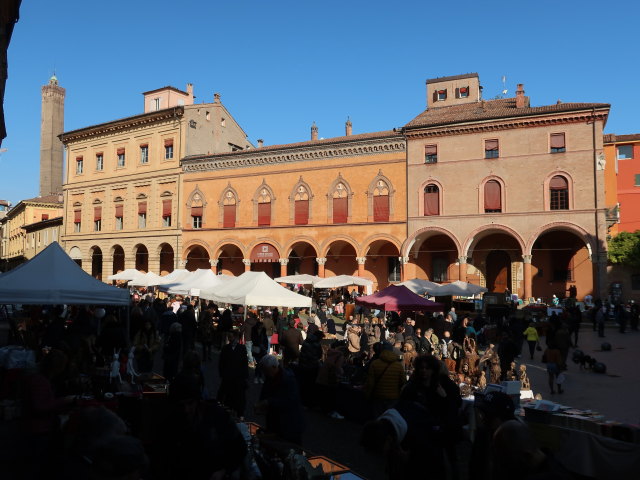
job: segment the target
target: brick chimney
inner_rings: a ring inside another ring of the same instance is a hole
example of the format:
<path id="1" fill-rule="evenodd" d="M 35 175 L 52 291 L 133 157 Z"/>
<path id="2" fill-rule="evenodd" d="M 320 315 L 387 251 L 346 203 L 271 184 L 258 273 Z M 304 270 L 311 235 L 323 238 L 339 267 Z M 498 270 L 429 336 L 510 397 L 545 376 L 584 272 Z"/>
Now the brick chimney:
<path id="1" fill-rule="evenodd" d="M 352 134 L 352 123 L 348 116 L 348 118 L 345 124 L 345 132 L 346 136 L 351 136 Z"/>
<path id="2" fill-rule="evenodd" d="M 263 139 L 259 139 L 257 140 L 258 148 L 259 148 L 263 147 L 264 141 Z"/>
<path id="3" fill-rule="evenodd" d="M 193 84 L 191 83 L 187 83 L 186 87 L 187 93 L 189 97 L 191 104 L 193 104 L 194 95 L 193 94 Z"/>
<path id="4" fill-rule="evenodd" d="M 314 141 L 318 140 L 318 128 L 315 123 L 315 120 L 311 128 L 311 140 Z"/>
<path id="5" fill-rule="evenodd" d="M 523 84 L 517 84 L 516 95 L 516 108 L 524 108 L 525 106 L 525 92 L 523 88 Z"/>
<path id="6" fill-rule="evenodd" d="M 221 103 L 220 100 L 220 94 L 216 92 L 215 94 L 214 92 L 214 103 Z"/>

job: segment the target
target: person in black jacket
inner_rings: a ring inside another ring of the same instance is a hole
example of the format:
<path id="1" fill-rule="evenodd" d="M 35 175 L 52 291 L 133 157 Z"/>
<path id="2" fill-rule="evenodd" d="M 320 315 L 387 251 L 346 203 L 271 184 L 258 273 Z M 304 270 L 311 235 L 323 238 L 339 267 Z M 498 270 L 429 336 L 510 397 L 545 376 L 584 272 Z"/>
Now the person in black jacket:
<path id="1" fill-rule="evenodd" d="M 246 392 L 248 385 L 248 360 L 245 346 L 239 344 L 240 333 L 236 331 L 230 333 L 230 342 L 222 348 L 219 360 L 219 374 L 221 379 L 221 383 L 218 391 L 217 400 L 232 410 L 241 419 L 243 419 L 246 405 Z"/>
<path id="2" fill-rule="evenodd" d="M 179 314 L 179 320 L 182 325 L 182 338 L 184 351 L 195 350 L 195 340 L 197 332 L 197 325 L 195 311 L 193 306 L 189 301 L 186 305 L 186 309 Z"/>
<path id="3" fill-rule="evenodd" d="M 182 349 L 182 325 L 178 322 L 171 325 L 168 336 L 165 338 L 162 355 L 164 362 L 163 371 L 163 375 L 170 383 L 178 372 Z"/>

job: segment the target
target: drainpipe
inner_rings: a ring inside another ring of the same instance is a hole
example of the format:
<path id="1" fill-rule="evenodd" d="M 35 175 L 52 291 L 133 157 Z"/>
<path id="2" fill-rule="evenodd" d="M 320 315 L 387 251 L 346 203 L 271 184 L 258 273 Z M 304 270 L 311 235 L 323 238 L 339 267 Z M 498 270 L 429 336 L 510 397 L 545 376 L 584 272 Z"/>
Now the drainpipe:
<path id="1" fill-rule="evenodd" d="M 594 195 L 594 213 L 595 219 L 596 257 L 595 288 L 596 298 L 601 298 L 600 279 L 600 241 L 599 234 L 598 211 L 597 171 L 598 163 L 596 148 L 596 126 L 595 107 L 592 108 L 592 137 L 593 159 L 593 173 Z"/>

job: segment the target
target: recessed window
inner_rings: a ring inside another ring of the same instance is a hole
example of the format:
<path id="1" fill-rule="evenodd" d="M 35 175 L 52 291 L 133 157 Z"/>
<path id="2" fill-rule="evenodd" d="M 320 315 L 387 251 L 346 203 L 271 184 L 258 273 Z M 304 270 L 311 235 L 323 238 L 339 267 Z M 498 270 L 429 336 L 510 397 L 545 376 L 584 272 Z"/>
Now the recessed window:
<path id="1" fill-rule="evenodd" d="M 499 158 L 499 143 L 497 139 L 493 139 L 489 140 L 485 140 L 485 159 L 495 158 Z"/>
<path id="2" fill-rule="evenodd" d="M 197 229 L 198 229 L 202 228 L 203 222 L 203 207 L 201 206 L 192 206 L 191 209 L 192 228 Z"/>
<path id="3" fill-rule="evenodd" d="M 437 90 L 437 100 L 439 101 L 443 101 L 447 99 L 447 89 Z"/>
<path id="4" fill-rule="evenodd" d="M 555 133 L 550 135 L 550 153 L 562 153 L 566 151 L 565 137 L 565 133 Z"/>
<path id="5" fill-rule="evenodd" d="M 621 145 L 617 146 L 617 159 L 632 159 L 633 157 L 633 145 Z"/>
<path id="6" fill-rule="evenodd" d="M 426 164 L 430 164 L 437 163 L 438 158 L 437 151 L 437 145 L 426 145 L 425 148 L 425 162 Z"/>
<path id="7" fill-rule="evenodd" d="M 223 228 L 234 228 L 236 219 L 236 209 L 237 203 L 236 198 L 232 191 L 228 190 L 224 195 L 223 208 Z"/>
<path id="8" fill-rule="evenodd" d="M 42 214 L 41 216 L 41 220 L 44 221 L 49 219 L 49 215 L 47 214 Z"/>
<path id="9" fill-rule="evenodd" d="M 389 194 L 390 190 L 388 185 L 384 180 L 380 179 L 377 183 L 373 193 L 373 218 L 374 222 L 388 222 L 390 218 L 390 199 Z"/>
<path id="10" fill-rule="evenodd" d="M 159 98 L 155 98 L 153 99 L 154 105 L 154 109 L 157 110 L 155 111 L 160 110 L 161 99 Z"/>
<path id="11" fill-rule="evenodd" d="M 96 206 L 98 207 L 94 207 L 94 231 L 101 231 L 101 221 L 102 207 L 100 206 Z"/>
<path id="12" fill-rule="evenodd" d="M 207 121 L 210 121 L 211 117 L 211 116 L 209 111 L 207 111 L 205 115 Z"/>
<path id="13" fill-rule="evenodd" d="M 122 204 L 117 204 L 115 207 L 115 229 L 118 230 L 123 230 L 123 212 L 124 208 Z"/>
<path id="14" fill-rule="evenodd" d="M 94 223 L 94 231 L 98 231 L 97 232 L 101 231 L 101 220 L 95 220 Z"/>
<path id="15" fill-rule="evenodd" d="M 162 221 L 163 227 L 170 227 L 171 225 L 172 209 L 172 200 L 170 199 L 165 199 L 164 201 L 163 199 Z"/>
<path id="16" fill-rule="evenodd" d="M 164 144 L 165 150 L 165 160 L 173 159 L 174 154 L 173 145 L 173 139 L 167 139 L 169 140 L 165 140 Z"/>
<path id="17" fill-rule="evenodd" d="M 332 195 L 333 223 L 336 224 L 347 223 L 348 221 L 349 212 L 348 191 L 346 187 L 343 183 L 338 183 Z"/>
<path id="18" fill-rule="evenodd" d="M 557 175 L 552 178 L 549 184 L 550 204 L 550 210 L 569 210 L 569 195 L 568 182 L 565 177 Z"/>
<path id="19" fill-rule="evenodd" d="M 82 174 L 83 172 L 83 156 L 82 158 L 81 156 L 76 158 L 76 174 Z"/>
<path id="20" fill-rule="evenodd" d="M 104 160 L 103 153 L 100 153 L 96 154 L 96 170 L 98 171 L 102 171 L 104 168 Z"/>
<path id="21" fill-rule="evenodd" d="M 424 192 L 424 215 L 426 216 L 439 215 L 439 189 L 437 185 L 434 184 L 430 184 L 425 187 Z"/>
<path id="22" fill-rule="evenodd" d="M 125 149 L 123 148 L 119 148 L 121 149 L 117 149 L 117 167 L 120 168 L 125 166 Z"/>
<path id="23" fill-rule="evenodd" d="M 226 127 L 226 120 L 225 118 L 221 118 L 221 127 Z"/>
<path id="24" fill-rule="evenodd" d="M 149 161 L 149 149 L 148 145 L 145 144 L 140 146 L 140 163 L 143 164 L 147 164 Z"/>
<path id="25" fill-rule="evenodd" d="M 495 180 L 490 180 L 485 183 L 484 188 L 484 209 L 485 213 L 498 213 L 502 212 L 501 195 L 501 186 L 499 182 Z"/>
<path id="26" fill-rule="evenodd" d="M 78 233 L 81 232 L 81 218 L 82 214 L 81 210 L 77 209 L 78 210 L 74 210 L 74 232 Z"/>
<path id="27" fill-rule="evenodd" d="M 635 181 L 634 186 L 640 186 L 640 174 L 635 174 Z"/>
<path id="28" fill-rule="evenodd" d="M 468 86 L 466 87 L 461 87 L 456 89 L 456 97 L 459 98 L 468 98 L 469 96 L 469 88 Z"/>
<path id="29" fill-rule="evenodd" d="M 146 228 L 147 214 L 147 202 L 145 201 L 143 202 L 139 202 L 138 205 L 138 228 L 142 229 Z"/>

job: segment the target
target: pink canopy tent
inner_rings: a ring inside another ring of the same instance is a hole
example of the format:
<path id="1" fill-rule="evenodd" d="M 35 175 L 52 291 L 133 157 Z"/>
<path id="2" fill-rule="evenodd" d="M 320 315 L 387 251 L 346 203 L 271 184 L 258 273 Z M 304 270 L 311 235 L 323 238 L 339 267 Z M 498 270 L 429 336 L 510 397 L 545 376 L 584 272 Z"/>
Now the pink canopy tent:
<path id="1" fill-rule="evenodd" d="M 414 293 L 404 286 L 400 285 L 391 285 L 381 291 L 372 295 L 359 297 L 355 299 L 356 304 L 364 305 L 370 308 L 375 308 L 382 309 L 386 311 L 441 311 L 445 308 L 444 304 L 431 301 L 420 296 Z"/>

